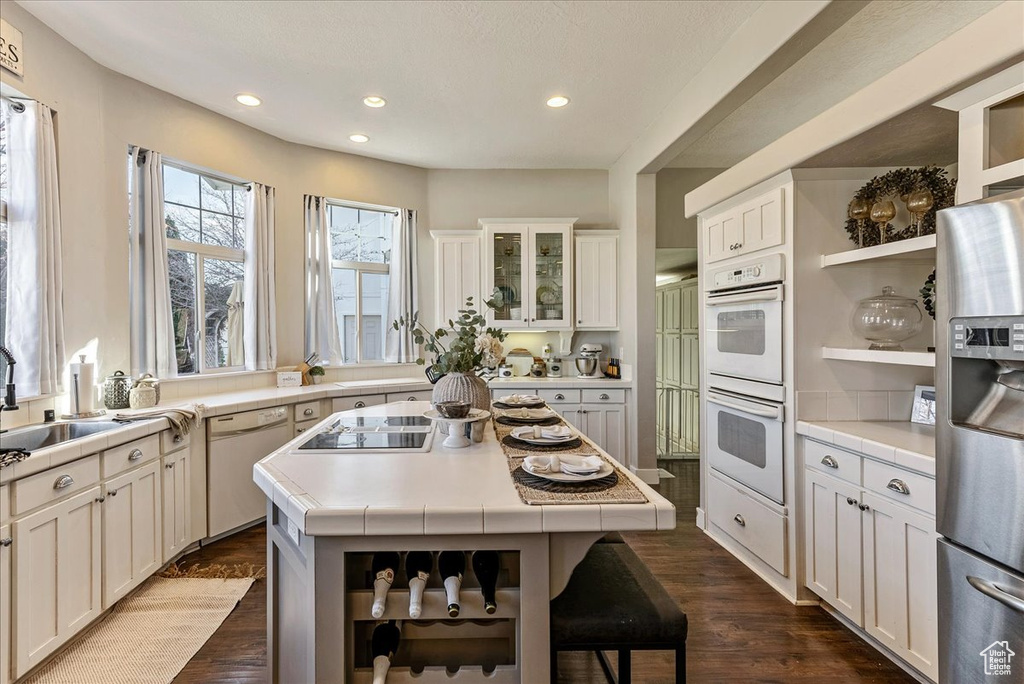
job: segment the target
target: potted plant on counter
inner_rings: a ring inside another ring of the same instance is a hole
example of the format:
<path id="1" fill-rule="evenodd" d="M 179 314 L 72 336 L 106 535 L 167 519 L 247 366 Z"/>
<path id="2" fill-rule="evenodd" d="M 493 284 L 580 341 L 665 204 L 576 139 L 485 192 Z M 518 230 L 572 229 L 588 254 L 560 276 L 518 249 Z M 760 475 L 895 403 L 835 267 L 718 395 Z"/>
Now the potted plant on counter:
<path id="1" fill-rule="evenodd" d="M 320 385 L 325 375 L 325 368 L 321 365 L 315 365 L 309 368 L 308 373 L 313 384 Z"/>
<path id="2" fill-rule="evenodd" d="M 434 357 L 430 371 L 434 374 L 443 374 L 433 387 L 432 400 L 435 404 L 442 401 L 461 401 L 470 403 L 474 408 L 488 410 L 490 406 L 490 395 L 485 382 L 476 372 L 486 367 L 494 367 L 499 363 L 503 350 L 501 343 L 507 335 L 499 328 L 488 327 L 484 314 L 475 308 L 472 297 L 468 297 L 464 309 L 458 311 L 459 317 L 455 320 L 448 320 L 448 328 L 439 328 L 432 332 L 428 330 L 419 322 L 417 313 L 410 321 L 401 317 L 392 324 L 395 330 L 405 328 L 411 331 L 414 341 Z M 493 310 L 498 308 L 497 299 L 484 301 L 486 307 Z M 426 364 L 425 358 L 417 358 L 417 364 Z"/>

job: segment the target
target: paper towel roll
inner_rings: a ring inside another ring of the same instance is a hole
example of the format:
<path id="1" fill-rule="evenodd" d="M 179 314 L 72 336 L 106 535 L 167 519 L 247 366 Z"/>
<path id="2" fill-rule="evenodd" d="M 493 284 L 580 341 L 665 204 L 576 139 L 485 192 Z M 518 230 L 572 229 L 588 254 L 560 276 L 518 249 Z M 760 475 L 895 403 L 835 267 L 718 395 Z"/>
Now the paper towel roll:
<path id="1" fill-rule="evenodd" d="M 76 411 L 80 413 L 87 413 L 95 410 L 96 401 L 95 378 L 95 364 L 85 362 L 85 355 L 79 355 L 80 362 L 70 364 L 70 390 L 72 394 L 70 401 L 71 411 Z M 75 385 L 74 377 L 78 374 L 79 402 L 76 410 L 74 395 Z"/>

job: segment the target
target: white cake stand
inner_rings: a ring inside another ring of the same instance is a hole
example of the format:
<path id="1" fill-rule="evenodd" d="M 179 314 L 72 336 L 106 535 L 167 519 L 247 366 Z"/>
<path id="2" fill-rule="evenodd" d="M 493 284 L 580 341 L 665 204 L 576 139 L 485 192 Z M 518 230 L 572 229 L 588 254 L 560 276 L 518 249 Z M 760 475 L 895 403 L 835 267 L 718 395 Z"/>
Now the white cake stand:
<path id="1" fill-rule="evenodd" d="M 472 423 L 487 419 L 491 415 L 489 411 L 473 408 L 467 417 L 458 419 L 446 418 L 434 409 L 427 411 L 423 415 L 432 421 L 449 424 L 448 435 L 441 445 L 448 448 L 464 448 L 469 446 L 473 443 L 465 434 L 465 430 L 462 426 L 468 423 Z"/>

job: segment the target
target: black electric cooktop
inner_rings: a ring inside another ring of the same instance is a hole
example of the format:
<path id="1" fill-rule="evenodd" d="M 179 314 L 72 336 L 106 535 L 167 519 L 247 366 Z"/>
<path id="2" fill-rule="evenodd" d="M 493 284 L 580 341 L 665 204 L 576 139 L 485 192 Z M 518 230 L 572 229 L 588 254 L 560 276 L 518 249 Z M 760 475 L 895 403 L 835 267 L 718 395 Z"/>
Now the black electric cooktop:
<path id="1" fill-rule="evenodd" d="M 301 451 L 306 450 L 326 451 L 339 450 L 381 450 L 422 449 L 432 431 L 432 421 L 422 416 L 360 416 L 340 418 L 323 430 L 312 436 L 297 448 Z"/>

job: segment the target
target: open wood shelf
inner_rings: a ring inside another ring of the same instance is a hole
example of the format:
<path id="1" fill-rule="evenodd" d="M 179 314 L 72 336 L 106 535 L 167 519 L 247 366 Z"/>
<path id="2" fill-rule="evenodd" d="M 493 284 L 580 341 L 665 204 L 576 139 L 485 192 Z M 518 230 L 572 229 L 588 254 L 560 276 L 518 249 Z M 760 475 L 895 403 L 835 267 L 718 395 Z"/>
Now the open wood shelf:
<path id="1" fill-rule="evenodd" d="M 416 620 L 451 620 L 518 619 L 520 614 L 520 593 L 518 588 L 503 588 L 496 591 L 497 611 L 493 614 L 487 614 L 484 608 L 482 595 L 479 589 L 464 587 L 460 593 L 460 615 L 456 618 L 449 618 L 447 608 L 447 598 L 444 589 L 426 589 L 422 603 L 422 615 Z M 350 619 L 371 621 L 376 620 L 371 613 L 374 593 L 370 590 L 357 590 L 346 593 L 346 612 Z M 392 588 L 388 593 L 385 614 L 380 620 L 392 619 L 401 620 L 409 620 L 409 590 Z"/>
<path id="2" fill-rule="evenodd" d="M 920 350 L 898 351 L 875 350 L 855 348 L 822 347 L 822 356 L 826 359 L 864 362 L 897 365 L 905 365 L 935 368 L 935 353 Z"/>
<path id="3" fill-rule="evenodd" d="M 497 666 L 492 672 L 486 672 L 480 667 L 465 666 L 454 672 L 450 673 L 443 667 L 431 667 L 424 668 L 421 672 L 413 672 L 409 667 L 392 667 L 389 671 L 387 677 L 387 683 L 448 684 L 452 682 L 476 682 L 485 681 L 489 684 L 519 684 L 519 670 L 514 666 Z M 352 674 L 352 684 L 372 684 L 372 670 L 367 668 L 356 668 Z"/>
<path id="4" fill-rule="evenodd" d="M 889 260 L 926 262 L 935 260 L 936 240 L 936 235 L 932 234 L 865 248 L 858 248 L 821 256 L 821 268 L 868 261 Z"/>

